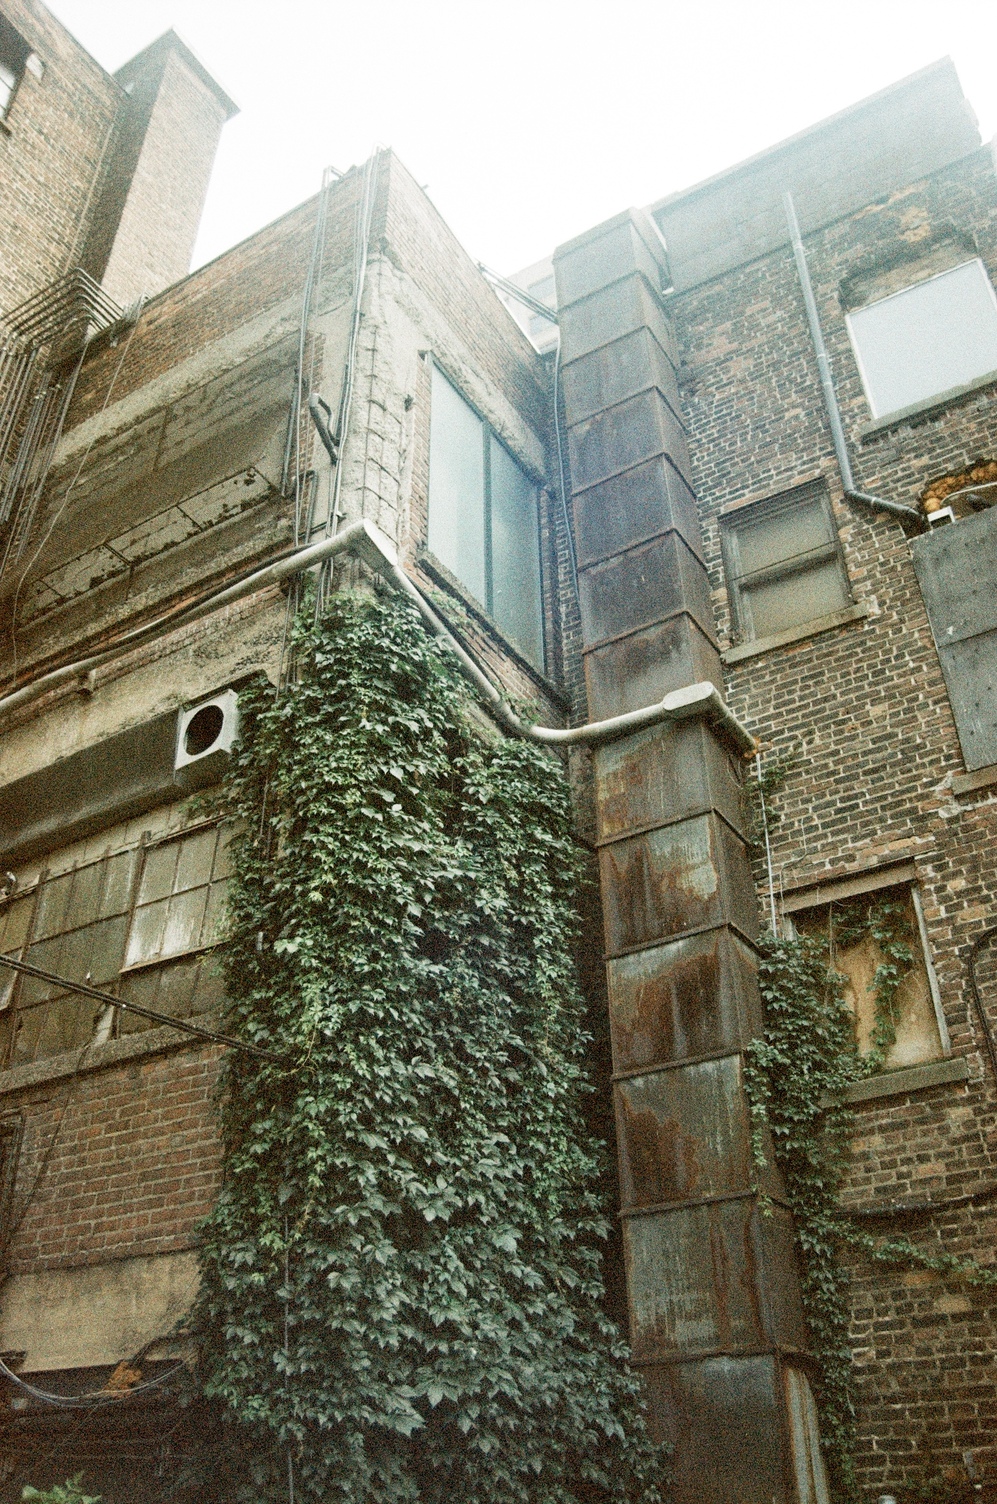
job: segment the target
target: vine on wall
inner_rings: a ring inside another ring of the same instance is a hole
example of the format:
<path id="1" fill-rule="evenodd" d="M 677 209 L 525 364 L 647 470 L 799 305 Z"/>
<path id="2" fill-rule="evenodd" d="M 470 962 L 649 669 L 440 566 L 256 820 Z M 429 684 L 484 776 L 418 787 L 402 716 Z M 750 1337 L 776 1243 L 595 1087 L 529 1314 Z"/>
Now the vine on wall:
<path id="1" fill-rule="evenodd" d="M 658 1499 L 665 1453 L 648 1441 L 638 1387 L 615 1329 L 602 1313 L 600 1156 L 582 1123 L 584 1033 L 571 956 L 576 872 L 568 792 L 557 762 L 534 746 L 473 731 L 469 698 L 443 651 L 426 638 L 414 610 L 396 599 L 337 596 L 323 620 L 297 628 L 298 679 L 277 700 L 268 685 L 247 693 L 243 742 L 229 784 L 229 810 L 239 821 L 225 963 L 231 1029 L 282 1057 L 282 1064 L 231 1054 L 222 1102 L 224 1189 L 203 1230 L 198 1326 L 204 1388 L 239 1432 L 245 1499 L 496 1504 Z"/>

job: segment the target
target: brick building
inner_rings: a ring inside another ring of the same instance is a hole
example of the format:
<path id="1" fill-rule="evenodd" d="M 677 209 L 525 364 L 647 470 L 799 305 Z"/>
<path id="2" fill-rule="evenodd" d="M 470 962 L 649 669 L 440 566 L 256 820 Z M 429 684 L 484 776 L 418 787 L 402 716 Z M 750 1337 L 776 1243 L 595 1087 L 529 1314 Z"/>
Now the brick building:
<path id="1" fill-rule="evenodd" d="M 753 957 L 761 907 L 783 929 L 833 931 L 835 905 L 895 902 L 917 942 L 884 1068 L 858 1083 L 847 1202 L 933 1247 L 991 1262 L 994 995 L 985 941 L 996 905 L 993 530 L 987 462 L 995 458 L 997 183 L 950 64 L 940 64 L 700 186 L 592 229 L 526 274 L 535 301 L 517 325 L 396 158 L 384 151 L 206 267 L 185 276 L 217 133 L 233 106 L 172 33 L 110 77 L 37 4 L 5 3 L 0 19 L 0 178 L 24 218 L 5 220 L 0 295 L 8 385 L 0 386 L 1 628 L 12 650 L 0 742 L 1 952 L 46 974 L 1 977 L 0 1157 L 4 1259 L 0 1337 L 8 1378 L 5 1494 L 83 1469 L 109 1501 L 159 1498 L 179 1417 L 163 1376 L 188 1355 L 177 1327 L 196 1287 L 195 1227 L 219 1184 L 212 1097 L 219 1059 L 219 984 L 210 957 L 227 874 L 224 836 L 198 796 L 219 777 L 246 677 L 282 672 L 291 579 L 306 548 L 326 550 L 344 587 L 364 568 L 393 579 L 394 560 L 505 694 L 531 702 L 540 726 L 574 728 L 580 835 L 599 855 L 613 1061 L 598 1083 L 618 1122 L 622 1240 L 634 1358 L 645 1372 L 656 1425 L 676 1443 L 676 1499 L 808 1504 L 828 1497 L 811 1424 L 808 1337 L 797 1299 L 790 1208 L 759 1216 L 741 1059 L 761 1020 Z M 997 1481 L 994 1303 L 986 1288 L 856 1262 L 852 1273 L 863 1498 L 910 1498 L 937 1473 Z M 739 784 L 751 737 L 770 772 L 770 859 L 746 835 Z M 866 1044 L 877 942 L 866 938 L 839 955 Z M 89 1396 L 123 1385 L 127 1438 L 101 1404 L 66 1414 L 46 1395 Z M 306 408 L 316 394 L 336 434 L 336 467 Z M 814 339 L 827 341 L 830 376 L 823 387 Z M 101 993 L 149 1010 L 152 1018 L 108 1006 Z M 556 292 L 561 354 L 548 353 Z M 803 228 L 794 254 L 788 190 Z"/>

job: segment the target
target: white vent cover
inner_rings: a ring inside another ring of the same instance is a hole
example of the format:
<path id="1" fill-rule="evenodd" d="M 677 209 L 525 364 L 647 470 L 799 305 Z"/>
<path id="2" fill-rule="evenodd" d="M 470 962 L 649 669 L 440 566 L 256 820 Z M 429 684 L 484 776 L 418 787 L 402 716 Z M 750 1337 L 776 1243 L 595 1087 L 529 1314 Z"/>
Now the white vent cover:
<path id="1" fill-rule="evenodd" d="M 192 789 L 203 787 L 215 782 L 221 777 L 238 737 L 239 724 L 238 697 L 234 690 L 225 690 L 219 694 L 179 713 L 174 769 L 174 779 L 182 787 Z"/>

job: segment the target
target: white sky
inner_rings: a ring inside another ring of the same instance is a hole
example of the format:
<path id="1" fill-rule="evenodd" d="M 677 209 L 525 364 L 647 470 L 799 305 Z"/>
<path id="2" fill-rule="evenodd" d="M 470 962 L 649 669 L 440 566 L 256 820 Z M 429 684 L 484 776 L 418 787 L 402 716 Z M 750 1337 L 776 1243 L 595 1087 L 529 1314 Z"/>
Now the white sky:
<path id="1" fill-rule="evenodd" d="M 172 25 L 242 109 L 224 130 L 194 263 L 209 259 L 318 190 L 325 164 L 343 169 L 366 158 L 375 143 L 392 146 L 474 256 L 507 273 L 545 256 L 554 246 L 629 205 L 647 203 L 736 162 L 946 54 L 952 55 L 986 140 L 997 132 L 997 3 L 993 0 L 666 0 L 406 0 L 137 0 L 46 0 L 53 11 L 103 65 L 112 70 Z"/>

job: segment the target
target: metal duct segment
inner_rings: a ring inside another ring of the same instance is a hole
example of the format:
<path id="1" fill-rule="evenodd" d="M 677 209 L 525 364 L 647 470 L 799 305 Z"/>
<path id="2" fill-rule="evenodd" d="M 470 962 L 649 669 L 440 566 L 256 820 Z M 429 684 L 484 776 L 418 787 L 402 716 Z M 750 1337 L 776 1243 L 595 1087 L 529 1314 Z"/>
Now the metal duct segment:
<path id="1" fill-rule="evenodd" d="M 605 933 L 624 1246 L 632 1354 L 644 1372 L 654 1430 L 675 1444 L 675 1504 L 795 1504 L 800 1497 L 787 1384 L 806 1382 L 787 1359 L 807 1350 L 789 1211 L 783 1204 L 761 1217 L 743 1075 L 743 1052 L 763 1025 L 755 949 L 758 907 L 743 828 L 739 763 L 720 727 L 703 719 L 669 730 L 645 724 L 594 753 L 597 830 Z M 589 711 L 619 717 L 693 679 L 720 686 L 722 678 L 676 379 L 676 342 L 662 294 L 668 275 L 665 247 L 647 216 L 630 210 L 556 251 L 554 259 Z M 770 1170 L 764 1188 L 777 1204 L 781 1195 Z"/>

